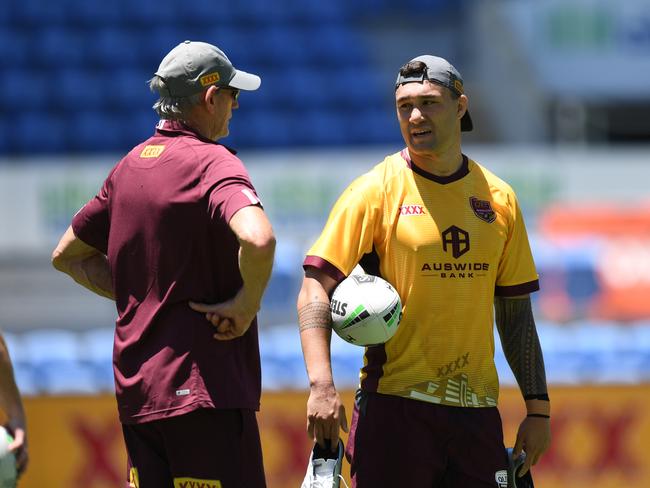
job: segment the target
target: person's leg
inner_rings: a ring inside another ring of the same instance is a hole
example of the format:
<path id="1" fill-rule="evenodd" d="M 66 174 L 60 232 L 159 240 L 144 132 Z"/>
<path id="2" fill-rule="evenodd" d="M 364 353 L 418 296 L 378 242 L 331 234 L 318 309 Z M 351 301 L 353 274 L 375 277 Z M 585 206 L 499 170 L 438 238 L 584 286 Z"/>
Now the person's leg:
<path id="1" fill-rule="evenodd" d="M 199 409 L 191 413 L 161 421 L 161 432 L 164 438 L 166 453 L 175 488 L 188 488 L 194 486 L 205 486 L 205 488 L 266 488 L 260 438 L 255 412 L 250 410 Z"/>
<path id="2" fill-rule="evenodd" d="M 171 488 L 173 485 L 171 473 L 168 467 L 163 440 L 156 427 L 155 422 L 136 424 L 122 426 L 128 456 L 126 488 Z"/>
<path id="3" fill-rule="evenodd" d="M 356 488 L 375 488 L 381 486 L 391 487 L 430 488 L 434 486 L 435 480 L 441 478 L 445 468 L 445 457 L 440 449 L 445 443 L 431 427 L 435 422 L 435 406 L 423 402 L 392 396 L 372 393 L 360 395 L 355 403 L 349 438 L 346 449 L 346 456 L 351 466 L 352 485 Z"/>
<path id="4" fill-rule="evenodd" d="M 502 423 L 498 410 L 494 408 L 455 408 L 450 413 L 450 424 L 456 432 L 448 446 L 449 464 L 444 481 L 444 486 L 450 488 L 461 487 L 472 488 L 507 488 L 507 482 L 504 483 L 504 476 L 507 472 L 508 464 L 503 441 Z"/>

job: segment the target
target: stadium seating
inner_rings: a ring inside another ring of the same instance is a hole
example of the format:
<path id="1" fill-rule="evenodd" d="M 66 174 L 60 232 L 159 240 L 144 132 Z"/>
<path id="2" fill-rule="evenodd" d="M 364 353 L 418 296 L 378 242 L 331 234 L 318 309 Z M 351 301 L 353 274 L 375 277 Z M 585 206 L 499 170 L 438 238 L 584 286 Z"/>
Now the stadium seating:
<path id="1" fill-rule="evenodd" d="M 24 334 L 22 338 L 23 357 L 33 370 L 35 387 L 39 392 L 52 394 L 69 393 L 89 394 L 98 391 L 98 384 L 95 380 L 92 370 L 82 359 L 80 353 L 80 344 L 75 332 L 62 329 L 44 329 Z"/>
<path id="2" fill-rule="evenodd" d="M 180 0 L 120 0 L 100 3 L 81 0 L 7 0 L 0 11 L 0 111 L 6 115 L 24 109 L 29 111 L 0 142 L 0 155 L 8 156 L 52 153 L 79 154 L 126 151 L 133 141 L 118 128 L 128 125 L 131 133 L 150 134 L 150 121 L 143 117 L 133 117 L 134 111 L 150 110 L 153 97 L 146 86 L 162 56 L 184 39 L 208 40 L 222 47 L 237 66 L 263 76 L 261 92 L 242 98 L 246 108 L 236 115 L 246 126 L 265 127 L 235 137 L 238 146 L 255 148 L 318 145 L 374 144 L 400 140 L 393 127 L 376 124 L 378 109 L 367 101 L 381 100 L 386 91 L 385 80 L 376 80 L 372 47 L 359 28 L 359 20 L 390 14 L 392 4 L 385 0 L 364 0 L 359 2 L 308 0 L 254 0 L 245 3 L 198 0 L 189 7 Z M 116 134 L 99 139 L 94 131 L 100 126 L 117 130 Z M 372 128 L 349 133 L 350 126 Z M 42 119 L 35 124 L 33 112 L 42 113 Z M 417 9 L 427 2 L 409 0 Z M 454 2 L 436 0 L 452 9 Z M 90 125 L 82 128 L 76 125 L 80 120 Z M 301 122 L 307 110 L 308 125 Z"/>
<path id="3" fill-rule="evenodd" d="M 13 362 L 16 381 L 23 395 L 52 394 L 91 394 L 114 391 L 112 360 L 113 328 L 108 327 L 81 331 L 70 331 L 58 329 L 44 329 L 15 333 L 3 332 Z M 650 329 L 644 321 L 624 328 L 615 323 L 589 321 L 562 327 L 539 321 L 538 330 L 544 351 L 544 358 L 548 381 L 556 385 L 637 383 L 650 381 Z M 263 389 L 268 390 L 306 389 L 308 385 L 296 325 L 288 324 L 260 328 L 260 346 L 263 374 Z M 333 372 L 337 386 L 342 389 L 355 389 L 358 384 L 358 372 L 362 364 L 363 348 L 351 345 L 335 337 L 331 346 Z M 516 382 L 504 356 L 500 341 L 495 341 L 495 359 L 501 385 L 515 386 Z"/>

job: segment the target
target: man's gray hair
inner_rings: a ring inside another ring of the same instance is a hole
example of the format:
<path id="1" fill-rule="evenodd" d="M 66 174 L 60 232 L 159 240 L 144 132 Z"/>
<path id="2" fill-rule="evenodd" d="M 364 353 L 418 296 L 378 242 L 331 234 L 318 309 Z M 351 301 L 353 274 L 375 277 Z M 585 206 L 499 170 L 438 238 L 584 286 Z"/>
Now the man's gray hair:
<path id="1" fill-rule="evenodd" d="M 177 120 L 183 120 L 191 108 L 198 104 L 202 100 L 203 93 L 201 92 L 196 94 L 185 97 L 166 97 L 161 95 L 152 107 L 159 116 L 164 119 Z M 166 89 L 166 85 L 161 77 L 155 75 L 149 82 L 149 87 L 152 92 L 157 93 Z"/>

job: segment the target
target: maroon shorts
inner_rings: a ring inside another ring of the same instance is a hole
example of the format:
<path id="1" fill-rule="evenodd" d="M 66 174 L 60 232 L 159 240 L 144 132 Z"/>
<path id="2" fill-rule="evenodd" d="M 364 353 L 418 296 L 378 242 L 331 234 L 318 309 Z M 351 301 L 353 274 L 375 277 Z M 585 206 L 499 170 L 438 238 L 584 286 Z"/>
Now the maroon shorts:
<path id="1" fill-rule="evenodd" d="M 122 425 L 128 454 L 127 487 L 144 488 L 266 488 L 259 432 L 255 412 L 250 410 L 228 409 L 200 409 L 183 415 L 139 424 Z"/>
<path id="2" fill-rule="evenodd" d="M 392 487 L 427 488 L 499 488 L 497 478 L 508 466 L 504 445 L 501 419 L 497 408 L 469 408 L 445 406 L 388 395 L 364 392 L 357 395 L 346 452 L 346 456 L 350 464 L 353 487 L 360 488 Z"/>

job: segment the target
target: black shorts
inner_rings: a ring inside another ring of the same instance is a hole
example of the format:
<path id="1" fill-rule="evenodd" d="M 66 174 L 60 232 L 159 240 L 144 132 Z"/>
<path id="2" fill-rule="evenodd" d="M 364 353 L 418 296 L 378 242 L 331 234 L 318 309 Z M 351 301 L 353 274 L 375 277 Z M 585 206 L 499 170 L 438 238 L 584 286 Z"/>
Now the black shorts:
<path id="1" fill-rule="evenodd" d="M 497 488 L 501 486 L 497 481 L 508 466 L 503 439 L 502 422 L 497 408 L 474 408 L 445 406 L 395 396 L 372 393 L 362 393 L 357 395 L 346 451 L 346 456 L 351 466 L 352 485 L 357 488 L 398 487 L 421 488 Z"/>
<path id="2" fill-rule="evenodd" d="M 122 425 L 128 455 L 127 488 L 190 488 L 194 487 L 215 488 L 266 488 L 260 439 L 255 412 L 250 410 L 200 409 L 187 414 L 140 424 Z"/>

